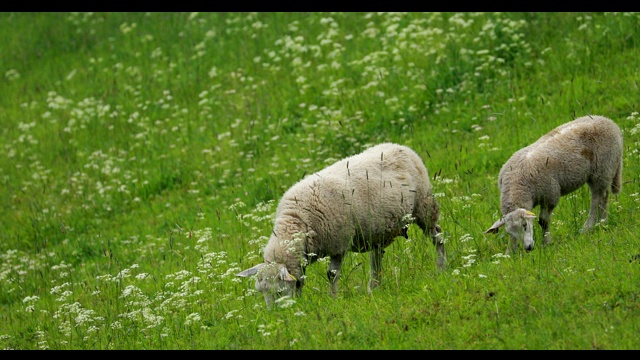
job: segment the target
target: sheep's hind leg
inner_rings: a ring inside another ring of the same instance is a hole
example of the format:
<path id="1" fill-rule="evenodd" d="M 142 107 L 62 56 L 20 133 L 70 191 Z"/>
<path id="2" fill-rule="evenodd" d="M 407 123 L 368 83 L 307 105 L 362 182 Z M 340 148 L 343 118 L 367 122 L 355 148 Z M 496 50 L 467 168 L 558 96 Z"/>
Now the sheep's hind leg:
<path id="1" fill-rule="evenodd" d="M 607 203 L 608 205 L 608 191 L 599 191 L 594 189 L 590 187 L 591 191 L 591 204 L 590 208 L 589 215 L 581 231 L 581 232 L 585 233 L 592 229 L 595 224 L 599 221 L 605 221 L 608 216 Z"/>
<path id="2" fill-rule="evenodd" d="M 327 272 L 327 276 L 329 280 L 330 286 L 330 294 L 335 297 L 338 291 L 338 281 L 340 274 L 341 265 L 343 257 L 342 254 L 338 256 L 332 256 Z"/>
<path id="3" fill-rule="evenodd" d="M 384 251 L 382 247 L 378 246 L 374 246 L 370 253 L 371 271 L 371 277 L 368 290 L 370 291 L 375 288 L 381 283 L 382 275 L 382 262 Z"/>

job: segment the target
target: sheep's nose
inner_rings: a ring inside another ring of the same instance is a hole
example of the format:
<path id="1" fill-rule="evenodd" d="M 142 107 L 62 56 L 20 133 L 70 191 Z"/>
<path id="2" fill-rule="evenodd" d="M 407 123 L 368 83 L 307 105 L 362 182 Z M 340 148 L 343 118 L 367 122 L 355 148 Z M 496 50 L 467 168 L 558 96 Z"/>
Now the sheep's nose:
<path id="1" fill-rule="evenodd" d="M 528 251 L 529 251 L 533 250 L 533 246 L 534 248 L 533 244 L 531 245 L 525 246 L 525 250 Z"/>

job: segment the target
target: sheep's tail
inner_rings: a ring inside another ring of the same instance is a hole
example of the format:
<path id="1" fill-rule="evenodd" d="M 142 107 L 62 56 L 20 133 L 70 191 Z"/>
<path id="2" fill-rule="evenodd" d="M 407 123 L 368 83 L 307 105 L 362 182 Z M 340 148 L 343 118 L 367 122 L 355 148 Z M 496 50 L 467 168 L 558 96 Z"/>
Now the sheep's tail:
<path id="1" fill-rule="evenodd" d="M 622 180 L 622 157 L 620 157 L 619 163 L 611 185 L 611 192 L 614 194 L 618 194 L 621 192 Z"/>

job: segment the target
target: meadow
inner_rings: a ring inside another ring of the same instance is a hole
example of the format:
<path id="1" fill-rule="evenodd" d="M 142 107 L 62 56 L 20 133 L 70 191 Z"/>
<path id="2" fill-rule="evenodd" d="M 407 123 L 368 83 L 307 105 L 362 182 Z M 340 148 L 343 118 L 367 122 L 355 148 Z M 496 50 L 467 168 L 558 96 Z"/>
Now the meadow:
<path id="1" fill-rule="evenodd" d="M 640 13 L 4 13 L 0 14 L 0 286 L 0 349 L 30 350 L 125 349 L 308 350 L 369 349 L 592 349 L 619 350 L 640 348 L 639 146 L 640 142 Z M 308 267 L 302 297 L 284 299 L 269 311 L 251 279 L 236 277 L 237 272 L 262 262 L 262 250 L 271 232 L 277 202 L 290 185 L 334 162 L 386 140 L 412 147 L 425 161 L 438 202 L 448 262 L 445 270 L 437 270 L 435 246 L 414 225 L 385 250 L 383 284 L 368 294 L 369 254 L 351 253 L 344 260 L 337 298 L 329 296 L 326 258 Z M 587 186 L 562 198 L 550 221 L 554 242 L 544 247 L 538 225 L 535 229 L 536 248 L 507 255 L 508 235 L 483 233 L 501 216 L 497 176 L 502 165 L 514 152 L 559 125 L 590 113 L 612 118 L 624 132 L 623 191 L 609 200 L 609 219 L 587 234 L 579 233 L 589 211 L 590 195 Z"/>

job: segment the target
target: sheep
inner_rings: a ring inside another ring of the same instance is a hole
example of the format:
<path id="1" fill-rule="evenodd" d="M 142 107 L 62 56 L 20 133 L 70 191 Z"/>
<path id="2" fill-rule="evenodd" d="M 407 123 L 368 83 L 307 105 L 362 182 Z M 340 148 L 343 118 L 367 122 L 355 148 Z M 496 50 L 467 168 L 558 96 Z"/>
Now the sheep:
<path id="1" fill-rule="evenodd" d="M 368 284 L 369 291 L 381 284 L 383 249 L 392 244 L 397 236 L 407 237 L 408 216 L 429 236 L 436 247 L 438 256 L 437 263 L 439 270 L 445 266 L 446 256 L 440 227 L 437 223 L 439 219 L 439 206 L 433 194 L 427 169 L 418 154 L 408 147 L 392 143 L 383 143 L 372 147 L 359 154 L 345 158 L 299 181 L 285 192 L 277 206 L 273 230 L 263 252 L 264 262 L 236 274 L 242 278 L 257 274 L 255 288 L 264 295 L 267 305 L 270 309 L 276 298 L 287 296 L 291 297 L 301 295 L 306 267 L 322 257 L 330 256 L 330 262 L 327 272 L 330 286 L 329 293 L 336 297 L 342 261 L 348 252 L 370 252 L 371 278 Z"/>
<path id="2" fill-rule="evenodd" d="M 531 210 L 536 206 L 540 206 L 539 224 L 543 232 L 543 243 L 548 244 L 553 241 L 549 230 L 551 214 L 562 196 L 572 193 L 587 183 L 590 190 L 591 200 L 589 215 L 580 232 L 587 233 L 598 221 L 606 221 L 608 216 L 607 207 L 609 192 L 616 194 L 620 193 L 622 184 L 622 162 L 623 140 L 620 128 L 611 119 L 597 115 L 587 115 L 561 125 L 541 137 L 534 143 L 515 152 L 500 170 L 498 181 L 502 218 L 494 223 L 485 233 L 496 233 L 503 224 L 507 233 L 511 235 L 511 247 L 507 249 L 507 253 L 515 251 L 519 242 L 523 243 L 523 248 L 528 251 L 532 250 L 534 245 L 533 232 L 533 220 L 536 216 Z"/>

